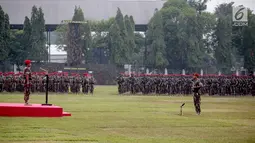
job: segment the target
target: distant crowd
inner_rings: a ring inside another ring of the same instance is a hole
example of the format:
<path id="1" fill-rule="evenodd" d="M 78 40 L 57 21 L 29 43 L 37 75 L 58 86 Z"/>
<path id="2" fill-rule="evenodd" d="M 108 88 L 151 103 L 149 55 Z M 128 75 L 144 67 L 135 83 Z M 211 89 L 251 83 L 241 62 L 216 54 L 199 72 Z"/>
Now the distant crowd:
<path id="1" fill-rule="evenodd" d="M 73 73 L 69 74 L 66 72 L 61 73 L 57 72 L 53 72 L 55 73 L 49 73 L 48 91 L 50 92 L 61 93 L 82 93 L 86 94 L 90 93 L 93 94 L 94 89 L 94 85 L 96 81 L 94 77 L 90 74 L 86 73 L 82 74 Z M 24 90 L 24 78 L 23 73 L 17 73 L 15 74 L 14 72 L 2 73 L 0 71 L 0 93 L 3 92 L 23 92 Z M 31 92 L 45 92 L 46 90 L 46 73 L 44 72 L 34 72 L 33 74 L 32 72 L 31 88 Z"/>
<path id="2" fill-rule="evenodd" d="M 128 93 L 133 94 L 141 94 L 145 95 L 147 94 L 168 95 L 189 95 L 194 93 L 192 91 L 193 79 L 192 75 L 179 75 L 175 74 L 171 75 L 148 75 L 144 74 L 142 75 L 133 75 L 130 77 L 126 75 L 121 75 L 117 78 L 118 86 L 118 90 L 119 94 L 124 94 Z M 226 96 L 237 96 L 239 95 L 243 96 L 250 95 L 255 96 L 255 80 L 254 76 L 237 76 L 233 75 L 229 76 L 221 75 L 222 76 L 214 75 L 204 75 L 199 77 L 199 80 L 202 82 L 203 86 L 201 89 L 201 94 L 207 94 L 211 96 L 215 95 Z"/>
<path id="3" fill-rule="evenodd" d="M 136 75 L 132 74 L 130 77 L 126 75 L 121 75 L 117 78 L 118 90 L 119 94 L 140 94 L 175 95 L 189 95 L 193 94 L 192 89 L 193 80 L 192 75 L 181 75 L 177 74 L 165 75 L 155 75 L 157 74 L 147 75 L 146 74 Z M 237 76 L 233 75 L 229 76 L 223 75 L 220 76 L 216 75 L 204 75 L 199 77 L 199 80 L 202 82 L 203 86 L 200 90 L 202 94 L 226 96 L 236 96 L 240 95 L 243 96 L 250 95 L 255 96 L 255 76 Z M 58 93 L 82 93 L 86 94 L 90 93 L 93 94 L 94 89 L 94 85 L 96 81 L 93 75 L 86 73 L 82 74 L 72 73 L 70 74 L 66 72 L 61 73 L 57 72 L 49 73 L 48 91 Z M 0 71 L 0 92 L 24 92 L 24 78 L 23 73 L 12 73 L 14 72 L 2 73 Z M 33 93 L 40 92 L 44 93 L 46 90 L 46 73 L 42 72 L 33 72 L 32 75 L 31 92 Z"/>

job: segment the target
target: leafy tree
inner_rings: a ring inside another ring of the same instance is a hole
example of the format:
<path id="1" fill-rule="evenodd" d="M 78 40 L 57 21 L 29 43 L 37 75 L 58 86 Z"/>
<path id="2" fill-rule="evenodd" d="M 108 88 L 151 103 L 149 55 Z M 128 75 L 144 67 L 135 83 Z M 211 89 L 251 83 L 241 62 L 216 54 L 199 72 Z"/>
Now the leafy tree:
<path id="1" fill-rule="evenodd" d="M 72 21 L 85 21 L 84 14 L 81 8 L 76 6 L 75 7 L 74 14 L 72 18 Z"/>
<path id="2" fill-rule="evenodd" d="M 201 15 L 203 11 L 205 11 L 207 9 L 207 5 L 206 5 L 208 1 L 209 0 L 187 0 L 187 1 L 190 6 L 195 8 L 197 12 Z"/>
<path id="3" fill-rule="evenodd" d="M 215 57 L 217 61 L 217 63 L 218 69 L 222 71 L 223 73 L 224 71 L 226 72 L 230 70 L 232 66 L 234 66 L 235 61 L 234 56 L 235 58 L 235 47 L 232 46 L 232 5 L 235 3 L 229 3 L 227 4 L 223 4 L 219 5 L 216 9 L 215 15 L 217 16 L 217 23 L 214 34 L 215 38 Z"/>
<path id="4" fill-rule="evenodd" d="M 76 66 L 82 63 L 83 51 L 85 51 L 82 46 L 82 38 L 83 30 L 84 30 L 80 23 L 68 23 L 68 27 L 67 42 L 68 40 L 67 47 L 67 61 L 70 66 Z M 75 21 L 84 21 L 84 18 L 82 10 L 79 6 L 79 8 L 75 7 L 74 12 L 74 14 L 72 20 Z"/>
<path id="5" fill-rule="evenodd" d="M 38 31 L 39 29 L 39 46 L 38 44 L 40 51 L 39 49 L 40 53 L 40 59 L 44 61 L 47 61 L 48 51 L 47 53 L 46 41 L 46 37 L 44 33 L 45 33 L 45 22 L 44 15 L 43 11 L 41 7 L 39 7 L 39 12 L 38 16 L 39 26 Z"/>
<path id="6" fill-rule="evenodd" d="M 116 23 L 118 26 L 120 31 L 120 35 L 123 43 L 121 47 L 120 46 L 121 50 L 120 50 L 122 53 L 121 52 L 122 58 L 121 62 L 123 65 L 129 62 L 130 62 L 129 51 L 130 51 L 128 45 L 129 39 L 128 41 L 128 36 L 126 27 L 122 12 L 121 11 L 118 7 L 117 13 L 115 19 Z"/>
<path id="7" fill-rule="evenodd" d="M 130 22 L 133 27 L 131 28 L 135 29 L 135 22 L 132 15 L 129 17 L 130 21 Z"/>
<path id="8" fill-rule="evenodd" d="M 186 30 L 191 29 L 196 26 L 189 23 L 191 20 L 195 21 L 194 18 L 196 19 L 194 16 L 194 12 L 187 3 L 186 1 L 182 0 L 168 0 L 165 4 L 164 2 L 163 8 L 159 11 L 162 13 L 163 21 L 164 34 L 164 38 L 166 45 L 166 52 L 167 50 L 166 56 L 169 63 L 169 67 L 173 69 L 183 69 L 188 67 L 188 62 L 187 58 L 190 57 L 186 54 L 188 54 L 187 49 L 193 49 L 193 47 L 189 47 L 189 42 L 196 40 L 195 37 L 190 36 L 191 32 L 187 33 L 188 31 Z M 190 38 L 195 38 L 191 40 L 187 40 Z M 193 18 L 191 18 L 187 17 L 189 16 Z"/>
<path id="9" fill-rule="evenodd" d="M 5 14 L 4 17 L 4 27 L 3 36 L 4 44 L 7 50 L 8 48 L 9 50 L 10 36 L 10 27 L 9 18 L 8 14 Z"/>
<path id="10" fill-rule="evenodd" d="M 142 34 L 138 33 L 135 33 L 135 47 L 134 52 L 132 58 L 134 62 L 138 65 L 144 65 L 144 61 L 145 45 L 145 38 Z"/>
<path id="11" fill-rule="evenodd" d="M 186 69 L 192 72 L 200 70 L 205 64 L 206 66 L 205 60 L 209 56 L 208 54 L 212 52 L 212 47 L 208 41 L 212 36 L 211 34 L 215 25 L 215 19 L 214 15 L 204 11 L 206 7 L 207 0 L 197 0 L 199 1 L 191 0 L 169 0 L 163 4 L 163 8 L 159 11 L 162 15 L 164 38 L 166 46 L 166 57 L 169 64 L 168 68 L 181 70 L 182 69 Z"/>
<path id="12" fill-rule="evenodd" d="M 134 54 L 135 46 L 134 27 L 134 23 L 131 22 L 129 17 L 126 15 L 124 18 L 125 26 L 126 24 L 127 38 L 124 40 L 127 41 L 128 55 L 129 60 L 131 63 L 133 58 L 132 55 Z"/>
<path id="13" fill-rule="evenodd" d="M 25 63 L 23 63 L 26 58 L 27 58 L 28 52 L 24 44 L 24 34 L 23 30 L 12 30 L 11 33 L 10 51 L 10 52 L 8 56 L 8 58 L 11 64 L 16 64 L 18 68 L 19 72 L 21 70 L 20 67 L 20 66 L 24 64 Z"/>
<path id="14" fill-rule="evenodd" d="M 8 56 L 8 58 L 11 64 L 16 64 L 18 68 L 18 70 L 22 70 L 20 68 L 21 65 L 23 65 L 24 60 L 27 59 L 30 54 L 31 50 L 32 43 L 31 40 L 31 33 L 32 29 L 30 21 L 28 17 L 25 17 L 23 30 L 13 30 L 11 31 L 10 48 L 10 52 Z"/>
<path id="15" fill-rule="evenodd" d="M 10 40 L 5 38 L 9 38 L 9 18 L 7 14 L 5 14 L 1 6 L 0 7 L 0 61 L 3 65 L 3 63 L 6 59 L 8 55 L 9 51 L 8 46 L 8 41 L 8 40 Z"/>
<path id="16" fill-rule="evenodd" d="M 0 61 L 2 68 L 3 71 L 5 71 L 7 66 L 6 67 L 8 60 L 7 62 L 8 58 L 8 55 L 10 51 L 10 29 L 9 18 L 8 14 L 4 13 L 4 12 L 0 6 L 0 31 L 1 29 L 0 36 L 0 45 L 1 43 L 0 49 L 1 54 L 0 52 L 0 54 L 1 58 L 0 56 Z"/>
<path id="17" fill-rule="evenodd" d="M 147 58 L 147 62 L 146 65 L 151 66 L 157 68 L 161 68 L 161 69 L 167 66 L 168 62 L 166 58 L 165 52 L 166 44 L 165 46 L 163 27 L 163 22 L 162 17 L 160 12 L 156 12 L 153 17 L 149 23 L 148 28 L 148 30 L 146 34 L 147 40 L 147 44 L 149 48 L 150 53 L 149 51 Z"/>
<path id="18" fill-rule="evenodd" d="M 241 57 L 243 57 L 244 61 L 244 67 L 249 70 L 253 70 L 255 65 L 254 62 L 253 50 L 254 48 L 254 30 L 255 20 L 254 15 L 251 10 L 248 10 L 248 13 L 249 25 L 244 27 L 238 27 L 232 26 L 232 7 L 234 3 L 232 2 L 230 3 L 224 3 L 218 6 L 216 9 L 215 15 L 217 16 L 217 25 L 215 29 L 214 35 L 215 51 L 215 56 L 217 60 L 218 68 L 223 71 L 230 71 L 230 67 L 234 67 L 238 68 L 243 65 L 239 62 L 241 62 Z"/>
<path id="19" fill-rule="evenodd" d="M 186 65 L 183 63 L 187 60 L 185 60 L 185 47 L 178 45 L 183 42 L 178 40 L 180 40 L 178 35 L 182 34 L 185 35 L 185 31 L 181 31 L 181 28 L 180 23 L 183 18 L 181 16 L 184 9 L 188 7 L 188 5 L 185 1 L 179 0 L 169 0 L 165 3 L 164 3 L 163 7 L 160 11 L 162 14 L 163 20 L 164 34 L 164 38 L 166 45 L 166 56 L 169 63 L 169 68 L 176 69 L 181 69 L 186 68 Z M 186 27 L 185 23 L 182 27 Z"/>
<path id="20" fill-rule="evenodd" d="M 85 58 L 85 62 L 88 63 L 92 61 L 92 52 L 93 46 L 92 48 L 92 43 L 91 28 L 89 20 L 88 23 L 84 25 L 83 24 L 84 30 L 83 37 L 82 41 L 83 39 L 83 46 L 82 44 L 83 53 Z"/>
<path id="21" fill-rule="evenodd" d="M 72 65 L 77 65 L 81 64 L 83 60 L 87 63 L 91 61 L 92 42 L 91 29 L 93 29 L 93 22 L 86 21 L 82 9 L 79 7 L 75 6 L 74 13 L 73 18 L 72 16 L 72 21 L 85 21 L 88 23 L 75 23 L 63 24 L 57 27 L 56 31 L 57 35 L 57 38 L 56 43 L 58 47 L 58 49 L 62 50 L 67 51 L 68 55 L 68 62 Z"/>
<path id="22" fill-rule="evenodd" d="M 21 40 L 23 47 L 26 52 L 24 54 L 25 58 L 26 56 L 27 58 L 30 53 L 32 49 L 31 48 L 32 45 L 31 36 L 32 29 L 30 19 L 26 16 L 24 21 L 24 25 L 23 29 L 22 38 L 21 37 L 22 41 Z M 15 37 L 19 37 L 19 34 L 21 33 L 16 33 L 18 36 Z"/>
<path id="23" fill-rule="evenodd" d="M 92 46 L 94 51 L 93 52 L 93 61 L 90 62 L 95 63 L 103 63 L 104 58 L 105 59 L 105 63 L 108 63 L 109 61 L 109 59 L 106 59 L 110 57 L 109 48 L 110 48 L 108 42 L 109 37 L 108 30 L 109 30 L 111 25 L 115 22 L 115 19 L 113 18 L 109 18 L 111 19 L 98 21 L 93 21 L 91 22 L 91 26 L 93 30 L 92 30 L 94 33 L 92 37 Z"/>
<path id="24" fill-rule="evenodd" d="M 135 42 L 136 46 L 134 47 L 136 47 L 134 52 L 137 53 L 138 53 L 142 50 L 144 50 L 145 46 L 144 48 L 145 44 L 145 37 L 140 33 L 136 33 L 134 34 L 135 36 Z"/>
<path id="25" fill-rule="evenodd" d="M 37 7 L 35 6 L 32 7 L 31 20 L 31 43 L 31 48 L 29 57 L 33 60 L 37 62 L 43 61 L 47 60 L 47 55 L 46 40 L 45 33 L 44 35 L 45 29 L 45 23 L 44 16 L 43 12 L 41 8 L 37 9 Z"/>
<path id="26" fill-rule="evenodd" d="M 19 72 L 21 70 L 19 66 L 23 65 L 24 60 L 28 58 L 28 57 L 31 53 L 31 48 L 32 44 L 31 39 L 31 33 L 32 29 L 30 21 L 28 17 L 25 17 L 23 30 L 10 30 L 9 51 L 8 57 L 8 61 L 10 61 L 10 64 L 16 64 L 18 68 Z"/>
<path id="27" fill-rule="evenodd" d="M 124 54 L 121 48 L 122 46 L 123 48 L 123 41 L 121 36 L 121 32 L 120 28 L 119 28 L 117 23 L 113 23 L 109 30 L 109 51 L 110 59 L 110 63 L 115 64 L 119 66 L 124 64 L 125 60 L 126 59 L 123 59 L 122 55 Z"/>
<path id="28" fill-rule="evenodd" d="M 115 18 L 113 17 L 112 17 L 107 20 L 94 21 L 90 21 L 91 27 L 91 31 L 98 33 L 96 32 L 98 32 L 102 33 L 100 32 L 108 32 L 111 25 L 115 22 Z"/>
<path id="29" fill-rule="evenodd" d="M 243 48 L 238 51 L 242 51 L 241 54 L 244 58 L 244 67 L 250 71 L 254 71 L 255 69 L 255 35 L 255 14 L 253 14 L 251 10 L 248 10 L 248 22 L 249 20 L 248 26 L 242 27 L 243 31 L 242 36 L 240 36 L 241 40 L 241 44 L 244 45 L 239 47 L 239 48 Z"/>
<path id="30" fill-rule="evenodd" d="M 127 35 L 126 26 L 125 24 L 123 15 L 120 9 L 118 7 L 117 12 L 115 19 L 116 23 L 118 26 L 121 32 L 121 36 L 126 36 Z"/>

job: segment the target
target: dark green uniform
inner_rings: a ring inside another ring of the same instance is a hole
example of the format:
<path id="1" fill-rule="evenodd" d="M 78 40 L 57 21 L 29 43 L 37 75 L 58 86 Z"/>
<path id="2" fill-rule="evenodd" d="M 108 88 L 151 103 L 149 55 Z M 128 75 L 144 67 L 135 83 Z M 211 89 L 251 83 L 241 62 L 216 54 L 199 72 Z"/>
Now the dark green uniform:
<path id="1" fill-rule="evenodd" d="M 199 115 L 201 112 L 200 104 L 201 104 L 200 90 L 202 86 L 202 84 L 199 79 L 195 79 L 193 82 L 193 90 L 194 94 L 193 99 L 196 113 Z"/>

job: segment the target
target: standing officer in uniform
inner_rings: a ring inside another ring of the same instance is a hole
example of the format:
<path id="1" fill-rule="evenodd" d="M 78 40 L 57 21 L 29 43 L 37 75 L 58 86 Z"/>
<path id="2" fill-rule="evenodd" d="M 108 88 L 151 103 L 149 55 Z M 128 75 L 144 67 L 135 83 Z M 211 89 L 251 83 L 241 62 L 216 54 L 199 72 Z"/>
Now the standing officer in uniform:
<path id="1" fill-rule="evenodd" d="M 23 75 L 24 75 L 24 97 L 25 105 L 28 105 L 28 102 L 30 94 L 31 82 L 32 78 L 31 73 L 31 61 L 29 60 L 25 60 L 25 63 L 26 67 L 25 67 Z"/>
<path id="2" fill-rule="evenodd" d="M 118 93 L 121 94 L 123 93 L 123 87 L 124 79 L 122 75 L 120 74 L 118 78 L 117 76 L 118 89 Z"/>
<path id="3" fill-rule="evenodd" d="M 4 74 L 0 72 L 0 92 L 3 92 L 4 82 L 4 76 L 1 75 Z"/>
<path id="4" fill-rule="evenodd" d="M 200 96 L 200 90 L 203 85 L 202 84 L 198 78 L 199 76 L 200 75 L 196 73 L 195 75 L 194 73 L 193 80 L 193 90 L 194 94 L 193 99 L 195 108 L 197 115 L 200 115 L 201 111 L 200 106 L 201 97 Z"/>
<path id="5" fill-rule="evenodd" d="M 134 87 L 136 80 L 133 73 L 132 72 L 130 79 L 129 77 L 130 88 L 131 94 L 135 94 L 135 87 Z"/>
<path id="6" fill-rule="evenodd" d="M 96 82 L 94 77 L 93 76 L 92 74 L 89 78 L 89 88 L 90 94 L 92 94 L 93 96 L 94 90 L 94 86 L 95 82 Z"/>

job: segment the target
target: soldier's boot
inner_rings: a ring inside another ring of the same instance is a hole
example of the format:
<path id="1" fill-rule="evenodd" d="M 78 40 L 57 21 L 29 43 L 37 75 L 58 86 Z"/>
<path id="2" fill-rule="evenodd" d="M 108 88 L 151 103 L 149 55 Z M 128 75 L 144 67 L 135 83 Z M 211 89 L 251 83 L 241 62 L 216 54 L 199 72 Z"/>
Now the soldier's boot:
<path id="1" fill-rule="evenodd" d="M 193 103 L 194 101 L 195 110 L 198 116 L 199 114 L 200 116 L 201 111 L 200 106 L 200 97 L 199 93 L 194 93 L 193 100 L 194 100 Z"/>

